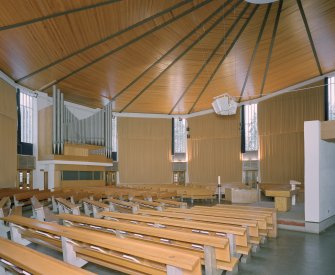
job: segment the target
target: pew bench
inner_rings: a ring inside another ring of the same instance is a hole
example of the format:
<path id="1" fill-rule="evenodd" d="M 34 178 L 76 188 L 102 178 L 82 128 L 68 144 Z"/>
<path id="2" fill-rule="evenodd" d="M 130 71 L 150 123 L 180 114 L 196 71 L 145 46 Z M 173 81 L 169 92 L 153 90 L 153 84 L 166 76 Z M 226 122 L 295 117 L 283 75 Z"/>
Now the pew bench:
<path id="1" fill-rule="evenodd" d="M 162 203 L 157 202 L 153 202 L 144 200 L 136 199 L 135 198 L 131 200 L 131 201 L 140 205 L 140 207 L 148 208 L 153 209 L 155 209 L 159 211 L 163 211 L 164 207 Z"/>
<path id="2" fill-rule="evenodd" d="M 256 213 L 268 213 L 271 215 L 272 219 L 272 223 L 273 229 L 269 230 L 269 237 L 276 238 L 278 234 L 277 223 L 277 211 L 275 208 L 261 207 L 254 206 L 240 205 L 233 205 L 217 204 L 215 207 L 230 209 L 233 209 L 241 211 Z"/>
<path id="3" fill-rule="evenodd" d="M 51 222 L 57 222 L 57 219 L 55 215 L 49 210 L 48 206 L 45 206 L 42 204 L 40 202 L 34 195 L 31 199 L 33 217 L 37 219 L 37 220 Z"/>
<path id="4" fill-rule="evenodd" d="M 261 225 L 260 226 L 260 234 L 265 237 L 272 235 L 271 232 L 276 231 L 275 226 L 276 228 L 276 221 L 274 224 L 273 216 L 272 212 L 247 211 L 245 210 L 221 207 L 212 207 L 200 206 L 196 206 L 191 209 L 197 212 L 204 213 L 215 216 L 240 217 L 244 218 L 258 221 Z"/>
<path id="5" fill-rule="evenodd" d="M 144 216 L 151 216 L 181 219 L 182 220 L 195 221 L 199 221 L 219 224 L 228 225 L 234 225 L 241 226 L 247 229 L 247 233 L 249 236 L 248 242 L 253 245 L 253 251 L 256 251 L 261 239 L 259 234 L 259 230 L 257 221 L 248 220 L 244 219 L 229 218 L 219 217 L 214 217 L 201 215 L 197 215 L 188 213 L 179 213 L 163 211 L 163 212 L 151 210 L 145 210 L 141 209 L 136 213 Z"/>
<path id="6" fill-rule="evenodd" d="M 248 256 L 250 253 L 250 249 L 251 247 L 248 243 L 248 238 L 247 229 L 237 226 L 218 224 L 205 222 L 184 220 L 171 218 L 150 216 L 132 214 L 109 212 L 102 212 L 101 215 L 106 219 L 126 222 L 134 224 L 140 224 L 148 226 L 156 226 L 186 232 L 190 234 L 201 234 L 213 236 L 218 236 L 227 237 L 229 240 L 231 254 L 235 256 L 244 255 Z"/>
<path id="7" fill-rule="evenodd" d="M 84 198 L 82 201 L 85 215 L 90 216 L 92 213 L 94 218 L 101 218 L 100 214 L 99 213 L 103 211 L 109 211 L 110 209 L 110 208 L 107 204 L 97 201 Z"/>
<path id="8" fill-rule="evenodd" d="M 103 266 L 129 274 L 155 274 L 159 275 L 164 274 L 173 275 L 177 274 L 184 275 L 201 275 L 201 264 L 199 256 L 192 252 L 186 253 L 174 248 L 132 239 L 119 238 L 107 233 L 81 229 L 43 222 L 23 217 L 11 216 L 3 219 L 10 223 L 12 240 L 27 246 L 31 241 L 51 247 L 62 252 L 64 261 L 76 266 L 81 267 L 89 261 Z"/>
<path id="9" fill-rule="evenodd" d="M 68 200 L 70 200 L 72 195 L 72 192 L 55 191 L 51 193 L 51 199 L 52 207 L 52 211 L 56 213 L 57 211 L 58 213 L 58 205 L 56 199 L 57 198 L 62 198 Z"/>
<path id="10" fill-rule="evenodd" d="M 0 201 L 0 218 L 2 218 L 6 216 L 10 213 L 10 210 L 11 202 L 9 197 L 3 197 Z M 4 224 L 6 223 L 2 220 L 0 220 L 0 226 L 1 234 L 0 236 L 7 237 L 7 232 L 9 232 L 9 227 Z"/>
<path id="11" fill-rule="evenodd" d="M 59 213 L 70 213 L 76 215 L 80 215 L 80 210 L 79 206 L 74 204 L 70 202 L 65 199 L 61 198 L 56 198 L 57 203 L 58 205 L 58 209 Z"/>
<path id="12" fill-rule="evenodd" d="M 187 203 L 185 202 L 180 202 L 172 200 L 166 199 L 155 199 L 154 202 L 162 203 L 165 206 L 170 207 L 185 208 L 183 209 L 187 208 Z"/>
<path id="13" fill-rule="evenodd" d="M 272 219 L 266 215 L 262 216 L 246 213 L 238 213 L 218 211 L 202 209 L 184 209 L 168 208 L 164 211 L 166 212 L 170 212 L 190 214 L 200 215 L 213 217 L 213 219 L 218 218 L 216 217 L 233 218 L 238 218 L 248 220 L 256 221 L 258 224 L 259 230 L 259 234 L 262 236 L 266 237 L 268 233 L 268 230 L 272 229 L 272 226 L 267 222 L 271 221 L 272 223 Z"/>
<path id="14" fill-rule="evenodd" d="M 94 274 L 82 269 L 63 262 L 54 258 L 41 253 L 14 242 L 6 239 L 0 238 L 0 274 L 10 274 L 6 272 L 9 272 L 15 274 L 19 273 L 20 274 L 47 274 L 51 275 L 66 274 L 80 275 L 81 274 Z M 25 256 L 29 257 L 28 261 Z"/>
<path id="15" fill-rule="evenodd" d="M 190 234 L 186 232 L 168 229 L 160 227 L 149 227 L 146 225 L 133 224 L 120 221 L 106 220 L 97 219 L 83 216 L 78 216 L 66 214 L 60 214 L 58 217 L 64 221 L 64 225 L 77 227 L 111 233 L 126 238 L 138 239 L 147 242 L 151 242 L 165 245 L 175 247 L 186 252 L 191 251 L 199 255 L 203 260 L 205 264 L 206 274 L 212 274 L 220 269 L 231 271 L 238 268 L 237 267 L 238 258 L 231 257 L 230 252 L 229 240 L 226 238 L 215 236 L 211 236 L 200 234 Z"/>
<path id="16" fill-rule="evenodd" d="M 135 203 L 131 202 L 128 202 L 116 199 L 107 199 L 103 201 L 110 203 L 109 204 L 110 210 L 116 212 L 114 211 L 118 211 L 122 212 L 120 210 L 128 212 L 135 213 L 139 210 L 139 205 Z"/>
<path id="17" fill-rule="evenodd" d="M 31 203 L 30 198 L 37 193 L 41 192 L 38 190 L 32 190 L 30 191 L 17 193 L 13 195 L 14 203 L 15 206 L 22 206 L 31 205 Z"/>

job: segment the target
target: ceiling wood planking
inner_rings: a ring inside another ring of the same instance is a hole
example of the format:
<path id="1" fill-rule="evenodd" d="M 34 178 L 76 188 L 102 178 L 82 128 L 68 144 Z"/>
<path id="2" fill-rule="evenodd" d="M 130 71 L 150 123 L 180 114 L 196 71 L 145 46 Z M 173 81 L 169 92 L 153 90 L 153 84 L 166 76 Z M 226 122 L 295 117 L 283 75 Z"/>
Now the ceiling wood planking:
<path id="1" fill-rule="evenodd" d="M 255 60 L 251 69 L 249 78 L 246 86 L 244 95 L 243 96 L 242 101 L 252 99 L 255 95 L 258 97 L 260 96 L 261 88 L 264 74 L 266 66 L 266 61 L 267 61 L 270 44 L 272 38 L 273 30 L 274 25 L 278 7 L 278 3 L 272 5 L 269 17 L 266 25 L 264 31 L 261 41 L 260 41 L 258 49 L 256 53 Z"/>
<path id="2" fill-rule="evenodd" d="M 70 66 L 71 69 L 69 69 L 67 74 L 69 74 L 78 68 L 85 66 L 87 63 L 92 62 L 101 56 L 102 53 L 108 53 L 113 49 L 117 52 L 122 52 L 116 48 L 122 49 L 123 55 L 128 56 L 127 52 L 125 52 L 126 48 L 133 46 L 124 47 L 124 44 L 130 41 L 136 39 L 140 35 L 144 33 L 148 30 L 155 28 L 156 26 L 153 22 L 149 22 L 145 24 L 146 28 L 141 28 L 137 31 L 133 30 L 123 34 L 116 39 L 113 39 L 89 50 L 74 56 L 54 66 L 48 70 L 36 75 L 31 79 L 24 80 L 22 83 L 26 85 L 30 82 L 33 82 L 38 76 L 41 80 L 46 78 L 44 84 L 38 87 L 42 87 L 45 83 L 49 83 L 55 79 L 59 79 L 65 76 L 64 67 Z M 156 43 L 157 39 L 154 42 L 153 37 L 151 41 L 144 38 L 139 41 L 141 44 L 137 43 L 133 49 L 140 47 L 145 48 L 146 53 L 149 46 Z M 153 56 L 150 58 L 158 58 L 159 54 L 158 48 L 154 48 L 156 51 L 157 57 L 154 56 L 155 52 L 154 51 L 148 52 Z M 61 74 L 53 74 L 53 79 L 46 79 L 50 76 L 50 72 L 58 72 Z M 76 68 L 72 68 L 74 64 L 77 64 Z M 96 81 L 93 81 L 92 84 L 93 86 Z M 83 77 L 86 81 L 87 76 Z M 100 63 L 96 65 L 101 65 L 101 61 Z M 164 38 L 160 40 L 164 41 Z M 129 64 L 130 66 L 135 64 Z M 132 68 L 137 68 L 137 66 Z"/>
<path id="3" fill-rule="evenodd" d="M 163 74 L 164 73 L 181 59 L 191 50 L 192 50 L 194 46 L 198 45 L 205 37 L 206 39 L 207 34 L 217 26 L 218 26 L 223 19 L 224 19 L 224 15 L 222 15 L 199 36 L 197 38 L 192 44 L 188 47 L 172 62 L 165 68 L 163 72 L 162 72 L 138 93 L 121 111 L 122 112 L 124 111 L 134 102 L 156 82 Z"/>
<path id="4" fill-rule="evenodd" d="M 206 92 L 206 97 L 202 100 L 207 102 L 206 98 L 218 96 L 226 92 L 233 96 L 238 100 L 244 83 L 249 65 L 257 38 L 254 34 L 259 32 L 267 7 L 262 5 L 258 10 L 241 35 L 233 49 L 222 64 L 218 71 L 209 85 Z M 203 106 L 198 108 L 203 109 Z"/>
<path id="5" fill-rule="evenodd" d="M 189 14 L 193 11 L 204 6 L 205 5 L 210 3 L 210 0 L 204 0 L 203 2 L 182 13 L 177 16 L 174 17 L 160 25 L 156 26 L 155 28 L 151 29 L 135 38 L 129 41 L 120 47 L 112 50 L 102 55 L 98 58 L 88 63 L 84 66 L 78 68 L 69 74 L 66 75 L 59 79 L 57 79 L 56 84 L 57 84 L 63 81 L 93 65 L 105 59 L 116 52 L 140 40 L 144 37 L 151 34 L 160 29 Z"/>
<path id="6" fill-rule="evenodd" d="M 164 102 L 164 98 L 169 98 L 169 94 L 166 94 L 166 90 L 161 90 L 156 87 L 155 86 L 162 82 L 164 82 L 164 78 L 168 79 L 168 83 L 173 83 L 173 85 L 170 84 L 168 90 L 173 90 L 175 95 L 180 94 L 178 101 L 175 100 L 176 96 L 171 97 L 173 106 L 169 112 L 171 114 L 183 97 L 192 86 L 197 79 L 206 68 L 215 56 L 216 53 L 223 43 L 225 39 L 226 35 L 223 36 L 222 32 L 218 33 L 213 31 L 221 26 L 224 22 L 225 17 L 229 16 L 242 1 L 238 1 L 240 2 L 236 2 L 236 6 L 233 6 L 222 15 L 225 16 L 221 22 L 214 28 L 212 32 L 208 34 L 192 49 L 192 53 L 196 52 L 196 55 L 192 55 L 192 57 L 188 57 L 191 52 L 189 52 L 179 60 L 177 64 L 166 73 L 158 84 L 157 81 L 148 91 L 144 97 L 149 98 L 155 93 L 159 93 L 161 95 L 162 103 Z M 180 77 L 182 71 L 184 67 L 191 68 L 187 70 L 191 75 L 195 74 L 191 81 L 185 81 L 186 79 Z M 180 71 L 174 72 L 175 67 Z M 185 86 L 186 83 L 188 83 L 185 88 L 180 86 Z M 141 102 L 148 100 L 144 98 Z M 213 44 L 215 47 L 213 50 Z"/>
<path id="7" fill-rule="evenodd" d="M 215 76 L 217 72 L 226 58 L 234 47 L 250 21 L 253 17 L 258 8 L 258 4 L 252 8 L 252 12 L 248 19 L 245 22 L 235 37 L 234 40 L 222 57 L 220 61 L 216 66 L 215 69 L 199 94 L 193 104 L 188 113 L 189 114 L 196 110 L 195 108 L 197 104 L 201 98 L 204 93 L 205 93 L 208 86 Z"/>
<path id="8" fill-rule="evenodd" d="M 101 16 L 99 20 L 106 21 L 109 32 L 104 35 L 101 39 L 97 40 L 92 40 L 92 42 L 84 46 L 79 48 L 75 51 L 73 51 L 69 54 L 63 56 L 48 63 L 43 66 L 36 69 L 28 74 L 16 80 L 19 82 L 38 73 L 58 64 L 70 58 L 100 45 L 129 31 L 135 29 L 144 24 L 151 21 L 155 18 L 161 16 L 165 13 L 167 13 L 176 8 L 178 8 L 188 3 L 191 0 L 185 0 L 178 2 L 175 5 L 173 1 L 169 2 L 174 5 L 169 6 L 161 10 L 154 9 L 151 15 L 147 13 L 152 10 L 152 7 L 147 9 L 145 12 L 137 6 L 131 6 L 131 9 L 127 9 L 128 5 L 124 6 L 127 2 L 124 0 L 123 5 L 118 8 L 120 9 L 114 9 L 112 14 L 105 10 L 106 16 Z M 143 12 L 137 12 L 137 14 L 129 17 L 126 16 L 122 16 L 122 14 L 132 14 L 134 13 L 129 11 L 138 10 Z M 97 29 L 100 33 L 102 27 Z M 92 18 L 98 18 L 96 15 Z M 111 28 L 114 32 L 110 32 Z M 135 4 L 135 1 L 131 2 Z M 113 6 L 117 8 L 117 5 Z M 112 22 L 110 18 L 113 18 Z"/>
<path id="9" fill-rule="evenodd" d="M 223 35 L 236 20 L 246 4 L 245 1 L 221 23 L 208 32 L 204 38 L 187 50 L 212 24 L 238 0 L 235 0 L 183 41 L 183 39 L 207 17 L 228 0 L 211 0 L 205 5 L 186 14 L 181 18 L 173 20 L 181 14 L 204 2 L 206 0 L 175 0 L 171 1 L 141 0 L 124 0 L 100 7 L 83 10 L 79 12 L 70 12 L 76 9 L 102 3 L 107 0 L 52 1 L 10 0 L 4 3 L 0 13 L 0 26 L 10 25 L 64 12 L 68 14 L 0 32 L 0 69 L 23 85 L 33 89 L 47 87 L 59 79 L 58 87 L 64 92 L 66 100 L 92 107 L 101 107 L 114 98 L 115 111 L 121 111 L 128 105 L 127 112 L 184 114 L 211 108 L 212 98 L 225 92 L 238 97 L 243 90 L 242 101 L 259 97 L 264 78 L 264 95 L 321 75 L 316 60 L 319 60 L 322 73 L 335 71 L 335 20 L 335 1 L 323 0 L 303 0 L 299 9 L 300 0 L 283 0 L 283 7 L 271 53 L 269 53 L 279 1 L 273 3 L 262 37 L 257 41 L 268 5 L 260 5 L 255 15 L 236 41 L 236 37 L 243 25 L 248 20 L 255 5 L 251 4 L 232 33 L 215 52 L 216 47 Z M 215 73 L 217 66 L 224 56 L 224 60 Z M 265 75 L 268 60 L 268 70 Z M 177 8 L 170 10 L 178 4 Z M 185 54 L 178 58 L 186 50 Z"/>
<path id="10" fill-rule="evenodd" d="M 143 51 L 141 51 L 137 54 L 139 54 L 139 57 L 143 52 Z M 150 48 L 149 46 L 145 51 L 144 49 L 144 53 L 145 52 L 148 52 L 148 50 L 146 50 Z M 107 59 L 103 62 L 109 62 L 107 61 L 111 59 Z M 151 53 L 151 51 L 149 51 L 149 53 L 150 55 Z M 136 60 L 136 58 L 132 59 L 135 60 Z M 86 71 L 87 71 L 86 69 L 83 73 Z M 118 105 L 117 103 L 116 105 Z"/>
<path id="11" fill-rule="evenodd" d="M 329 72 L 334 71 L 335 50 L 335 34 L 334 30 L 335 22 L 335 14 L 334 1 L 324 0 L 316 1 L 310 0 L 306 0 L 301 2 L 304 9 L 307 21 L 309 25 L 311 33 L 319 59 L 323 73 Z"/>
<path id="12" fill-rule="evenodd" d="M 319 75 L 318 70 L 305 28 L 297 3 L 292 0 L 283 2 L 282 18 L 279 24 L 276 42 L 274 46 L 268 74 L 268 78 L 265 84 L 264 90 L 264 94 L 283 89 L 286 85 L 290 86 L 299 83 L 303 79 L 307 80 Z M 290 34 L 294 32 L 294 37 Z"/>
<path id="13" fill-rule="evenodd" d="M 251 58 L 249 63 L 248 68 L 243 85 L 241 91 L 240 97 L 238 99 L 239 103 L 242 100 L 248 80 L 252 66 L 256 56 L 260 41 L 261 41 L 265 27 L 267 22 L 272 5 L 273 4 L 269 4 L 266 11 L 262 24 L 260 28 L 256 43 L 253 50 Z"/>
<path id="14" fill-rule="evenodd" d="M 316 64 L 317 64 L 320 75 L 324 74 L 322 72 L 322 71 L 318 56 L 317 52 L 316 51 L 313 39 L 311 35 L 309 25 L 307 21 L 306 15 L 305 14 L 304 9 L 302 5 L 301 0 L 296 0 L 299 7 L 300 13 L 302 17 L 305 26 L 306 32 L 307 32 L 310 43 L 312 49 Z"/>
<path id="15" fill-rule="evenodd" d="M 24 0 L 9 0 L 1 2 L 0 19 L 0 30 L 10 27 L 10 28 L 17 27 L 16 25 L 29 22 L 36 23 L 36 20 L 46 20 L 51 17 L 62 16 L 66 13 L 70 13 L 79 12 L 83 10 L 97 7 L 106 4 L 110 4 L 116 1 L 96 0 L 59 1 L 49 0 L 40 1 Z"/>
<path id="16" fill-rule="evenodd" d="M 222 37 L 219 42 L 208 57 L 201 67 L 196 73 L 192 80 L 184 90 L 177 101 L 173 106 L 169 113 L 170 114 L 174 112 L 178 105 L 183 99 L 184 97 L 192 87 L 192 86 L 198 79 L 203 72 L 210 71 L 211 69 L 215 69 L 213 64 L 210 66 L 211 61 L 215 62 L 215 60 L 219 60 L 219 56 L 218 53 L 220 49 L 223 45 L 224 47 L 227 40 L 227 39 L 234 30 L 234 28 L 238 23 L 246 10 L 247 10 L 247 6 L 246 6 L 244 11 L 241 12 L 240 15 L 231 26 L 229 26 L 228 30 L 220 33 Z"/>
<path id="17" fill-rule="evenodd" d="M 169 60 L 167 60 L 169 56 L 172 52 L 176 54 L 178 48 L 182 48 L 183 43 L 188 41 L 189 38 L 192 38 L 192 35 L 196 33 L 196 31 L 205 25 L 219 10 L 217 10 L 211 14 L 193 29 L 185 36 L 181 39 L 171 48 L 166 52 L 158 59 L 147 68 L 131 82 L 114 96 L 111 100 L 114 100 L 118 97 L 125 92 L 135 83 L 143 76 L 155 66 L 159 66 L 162 69 L 169 64 L 169 61 L 172 62 L 177 56 L 174 57 Z M 224 8 L 224 5 L 220 6 Z M 167 57 L 166 59 L 164 58 Z"/>

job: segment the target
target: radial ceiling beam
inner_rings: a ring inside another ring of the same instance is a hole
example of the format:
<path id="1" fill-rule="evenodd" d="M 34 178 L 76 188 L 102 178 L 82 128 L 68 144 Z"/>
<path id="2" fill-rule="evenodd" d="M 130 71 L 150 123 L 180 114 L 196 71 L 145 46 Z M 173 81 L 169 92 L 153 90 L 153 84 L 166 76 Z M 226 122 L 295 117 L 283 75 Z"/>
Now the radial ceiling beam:
<path id="1" fill-rule="evenodd" d="M 48 69 L 72 57 L 97 46 L 107 41 L 123 34 L 148 22 L 155 19 L 156 18 L 171 12 L 171 11 L 184 5 L 192 1 L 193 0 L 183 0 L 175 5 L 153 15 L 130 26 L 124 29 L 114 33 L 100 40 L 82 48 L 68 55 L 54 61 L 32 72 L 27 75 L 20 78 L 16 80 L 16 82 L 20 82 Z"/>
<path id="2" fill-rule="evenodd" d="M 299 8 L 304 24 L 306 31 L 308 35 L 309 40 L 313 53 L 315 59 L 319 72 L 320 76 L 321 75 L 323 74 L 319 60 L 316 50 L 315 46 L 310 30 L 306 16 L 302 5 L 301 0 L 297 0 L 297 5 L 298 3 Z"/>
<path id="3" fill-rule="evenodd" d="M 105 1 L 91 5 L 78 8 L 61 12 L 59 12 L 45 16 L 40 17 L 29 20 L 22 22 L 16 23 L 11 25 L 3 26 L 0 27 L 0 31 L 2 31 L 16 28 L 25 26 L 39 22 L 47 20 L 66 15 L 73 13 L 79 12 L 90 9 L 96 8 L 115 3 L 115 2 L 119 2 L 122 0 L 107 0 L 109 1 Z"/>
<path id="4" fill-rule="evenodd" d="M 198 43 L 224 19 L 225 15 L 223 15 L 218 19 L 204 32 L 191 44 L 173 60 L 165 69 L 161 72 L 138 93 L 124 108 L 122 108 L 120 112 L 123 112 L 132 104 L 145 92 L 170 68 L 179 60 L 186 54 Z"/>
<path id="5" fill-rule="evenodd" d="M 206 24 L 223 9 L 231 2 L 234 0 L 228 0 L 222 5 L 214 12 L 205 19 L 185 36 L 180 40 L 171 48 L 163 55 L 157 60 L 153 63 L 138 76 L 119 92 L 110 100 L 114 101 L 115 100 L 131 87 L 134 84 L 140 79 L 150 70 L 155 66 L 160 63 L 160 62 L 177 48 L 189 38 L 193 35 Z M 243 1 L 239 0 L 239 3 Z"/>
<path id="6" fill-rule="evenodd" d="M 272 5 L 272 3 L 271 2 L 268 6 L 263 20 L 259 33 L 254 49 L 252 55 L 248 68 L 247 72 L 242 88 L 240 95 L 239 102 L 241 102 L 246 86 L 249 76 L 257 51 L 265 28 L 269 15 Z"/>
<path id="7" fill-rule="evenodd" d="M 272 37 L 271 41 L 268 55 L 266 63 L 266 66 L 262 82 L 261 88 L 260 97 L 263 95 L 264 87 L 265 85 L 268 72 L 271 58 L 274 45 L 277 31 L 279 23 L 279 21 L 282 9 L 283 1 L 284 0 L 280 0 L 279 3 L 277 13 L 273 30 Z"/>
<path id="8" fill-rule="evenodd" d="M 186 94 L 190 88 L 195 82 L 208 64 L 222 45 L 226 40 L 228 36 L 229 36 L 236 26 L 240 21 L 240 20 L 245 13 L 249 7 L 249 2 L 244 8 L 227 32 L 223 35 L 223 38 L 219 41 L 218 45 L 214 48 L 212 52 L 205 62 L 203 64 L 201 68 L 200 68 L 195 76 L 186 88 L 179 98 L 170 111 L 169 114 L 170 115 L 178 105 L 179 103 Z M 229 13 L 235 10 L 235 9 L 240 3 L 239 1 L 236 5 L 229 10 Z"/>
<path id="9" fill-rule="evenodd" d="M 234 40 L 215 68 L 213 72 L 203 88 L 196 99 L 189 111 L 188 114 L 190 114 L 193 110 L 203 94 L 214 77 L 220 67 L 230 52 L 237 42 L 247 26 L 250 21 L 253 17 L 259 6 L 260 5 L 255 5 L 255 6 L 251 13 L 249 17 L 243 25 L 239 32 L 236 36 Z"/>
<path id="10" fill-rule="evenodd" d="M 199 4 L 194 6 L 191 8 L 174 17 L 155 27 L 137 37 L 114 49 L 106 53 L 86 64 L 80 67 L 68 74 L 55 81 L 54 83 L 50 84 L 43 88 L 44 91 L 53 85 L 57 84 L 72 76 L 85 69 L 93 65 L 102 60 L 119 51 L 140 40 L 148 35 L 153 33 L 158 30 L 185 16 L 198 9 L 210 3 L 213 0 L 205 0 Z"/>

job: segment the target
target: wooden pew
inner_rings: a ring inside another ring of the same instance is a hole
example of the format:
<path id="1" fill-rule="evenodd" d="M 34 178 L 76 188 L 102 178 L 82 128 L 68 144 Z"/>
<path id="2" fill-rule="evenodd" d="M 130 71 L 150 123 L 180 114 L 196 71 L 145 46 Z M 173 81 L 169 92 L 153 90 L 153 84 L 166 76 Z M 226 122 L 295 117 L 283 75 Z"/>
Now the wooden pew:
<path id="1" fill-rule="evenodd" d="M 60 214 L 59 218 L 64 220 L 66 225 L 112 233 L 123 237 L 130 238 L 139 239 L 146 242 L 152 242 L 169 246 L 172 246 L 187 251 L 191 250 L 199 254 L 205 263 L 206 274 L 212 274 L 218 269 L 224 269 L 232 272 L 238 261 L 238 258 L 231 257 L 230 253 L 229 240 L 225 238 L 200 234 L 195 235 L 180 231 L 157 227 L 150 227 L 143 225 L 127 223 L 118 221 L 104 220 L 81 216 L 78 216 L 66 214 Z M 215 267 L 213 271 L 212 263 L 214 263 Z"/>
<path id="2" fill-rule="evenodd" d="M 164 217 L 173 218 L 192 221 L 199 221 L 229 225 L 236 225 L 241 226 L 247 229 L 249 237 L 249 243 L 253 244 L 253 251 L 256 251 L 261 239 L 259 234 L 259 230 L 257 221 L 248 220 L 244 219 L 217 217 L 214 218 L 210 216 L 190 214 L 188 213 L 178 213 L 163 211 L 146 210 L 140 209 L 137 214 L 149 216 Z"/>
<path id="3" fill-rule="evenodd" d="M 260 234 L 265 237 L 267 237 L 274 234 L 272 233 L 277 230 L 275 229 L 276 225 L 276 221 L 274 222 L 273 216 L 273 212 L 263 211 L 249 211 L 238 209 L 223 207 L 212 207 L 200 206 L 191 207 L 193 211 L 207 212 L 206 214 L 217 216 L 229 216 L 242 217 L 247 219 L 256 220 L 261 224 L 266 226 L 263 229 L 260 225 Z M 265 219 L 265 224 L 264 222 Z"/>
<path id="4" fill-rule="evenodd" d="M 90 214 L 93 214 L 93 217 L 96 218 L 101 218 L 101 216 L 99 213 L 103 211 L 109 211 L 110 209 L 110 208 L 107 204 L 97 201 L 92 200 L 85 198 L 82 200 L 85 215 L 90 216 Z"/>
<path id="5" fill-rule="evenodd" d="M 32 190 L 30 191 L 17 193 L 13 195 L 14 201 L 14 205 L 17 206 L 23 206 L 30 205 L 31 203 L 30 198 L 37 193 L 41 192 L 38 190 Z"/>
<path id="6" fill-rule="evenodd" d="M 210 235 L 213 236 L 223 236 L 229 238 L 230 250 L 233 255 L 240 256 L 238 254 L 249 255 L 250 251 L 250 245 L 248 245 L 248 240 L 247 229 L 239 226 L 235 226 L 222 224 L 218 224 L 205 222 L 184 220 L 172 218 L 161 217 L 141 215 L 137 214 L 117 213 L 113 212 L 101 212 L 100 214 L 106 219 L 118 221 L 122 221 L 135 224 L 140 224 L 148 226 L 153 226 L 164 227 L 164 228 L 177 230 L 189 233 Z M 245 261 L 248 259 L 245 257 Z"/>
<path id="7" fill-rule="evenodd" d="M 6 261 L 1 261 L 0 266 L 0 274 L 9 274 L 6 272 L 12 272 L 16 275 L 19 270 L 19 274 L 28 274 L 22 272 L 27 272 L 31 274 L 47 274 L 51 275 L 66 274 L 80 275 L 81 274 L 94 274 L 77 267 L 76 267 L 36 251 L 32 249 L 8 240 L 0 238 L 0 258 Z"/>
<path id="8" fill-rule="evenodd" d="M 117 211 L 121 209 L 127 211 L 127 212 L 136 213 L 139 209 L 139 205 L 136 203 L 131 202 L 127 202 L 115 199 L 106 199 L 105 201 L 109 203 L 110 210 L 113 211 Z"/>
<path id="9" fill-rule="evenodd" d="M 135 198 L 131 200 L 131 201 L 140 205 L 140 207 L 148 208 L 153 209 L 155 209 L 159 211 L 163 211 L 164 207 L 162 203 L 152 202 L 144 200 L 136 199 Z"/>
<path id="10" fill-rule="evenodd" d="M 80 211 L 79 206 L 72 203 L 62 198 L 56 198 L 56 200 L 58 204 L 58 209 L 59 213 L 70 213 L 76 215 L 80 215 Z"/>
<path id="11" fill-rule="evenodd" d="M 22 216 L 22 206 L 13 206 L 15 207 L 11 208 L 9 215 L 9 216 L 12 215 L 18 216 Z"/>
<path id="12" fill-rule="evenodd" d="M 37 219 L 37 220 L 51 222 L 57 222 L 57 219 L 55 215 L 49 210 L 48 206 L 43 206 L 35 196 L 34 195 L 31 199 L 32 209 L 33 213 L 33 217 Z"/>
<path id="13" fill-rule="evenodd" d="M 13 241 L 26 245 L 31 241 L 39 243 L 63 252 L 63 257 L 64 261 L 80 267 L 86 264 L 88 261 L 129 274 L 155 274 L 159 275 L 164 274 L 173 275 L 177 274 L 184 275 L 201 275 L 201 265 L 199 256 L 192 252 L 186 253 L 177 249 L 168 247 L 161 245 L 131 239 L 119 238 L 107 233 L 68 227 L 60 225 L 43 222 L 23 217 L 14 216 L 10 216 L 3 219 L 11 224 L 11 237 Z"/>
<path id="14" fill-rule="evenodd" d="M 51 193 L 52 210 L 54 212 L 58 212 L 58 205 L 56 199 L 57 198 L 62 198 L 68 200 L 70 200 L 72 195 L 72 192 L 55 191 Z"/>
<path id="15" fill-rule="evenodd" d="M 272 218 L 268 215 L 258 214 L 240 213 L 228 212 L 224 211 L 220 211 L 220 208 L 218 211 L 210 209 L 197 209 L 199 208 L 193 209 L 182 209 L 172 208 L 168 208 L 164 211 L 168 212 L 181 213 L 200 215 L 213 217 L 214 220 L 216 217 L 233 218 L 240 218 L 242 219 L 256 221 L 258 224 L 259 230 L 259 234 L 263 236 L 267 236 L 268 232 L 268 230 L 273 228 L 268 224 L 268 222 L 272 222 Z"/>
<path id="16" fill-rule="evenodd" d="M 277 211 L 275 208 L 261 207 L 250 206 L 240 205 L 231 205 L 221 204 L 217 204 L 215 207 L 225 208 L 230 209 L 236 209 L 236 210 L 249 212 L 256 213 L 270 213 L 270 214 L 272 218 L 272 223 L 273 229 L 269 230 L 269 237 L 271 237 L 276 238 L 278 234 L 277 223 Z"/>
<path id="17" fill-rule="evenodd" d="M 162 203 L 165 206 L 171 207 L 184 208 L 184 209 L 187 208 L 187 203 L 185 202 L 180 202 L 172 200 L 164 199 L 155 199 L 154 202 Z"/>
<path id="18" fill-rule="evenodd" d="M 4 197 L 0 200 L 0 227 L 1 233 L 0 231 L 0 236 L 5 237 L 7 237 L 7 232 L 9 232 L 9 227 L 4 224 L 6 223 L 2 220 L 1 219 L 2 218 L 8 215 L 10 211 L 11 202 L 9 197 Z"/>

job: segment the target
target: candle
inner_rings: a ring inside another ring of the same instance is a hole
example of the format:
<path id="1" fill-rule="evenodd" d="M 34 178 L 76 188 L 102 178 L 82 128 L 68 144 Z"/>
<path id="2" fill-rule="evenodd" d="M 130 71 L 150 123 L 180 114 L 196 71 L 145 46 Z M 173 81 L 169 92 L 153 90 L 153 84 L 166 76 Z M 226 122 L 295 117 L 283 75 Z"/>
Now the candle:
<path id="1" fill-rule="evenodd" d="M 218 176 L 218 183 L 219 187 L 221 184 L 220 180 L 220 176 Z"/>

